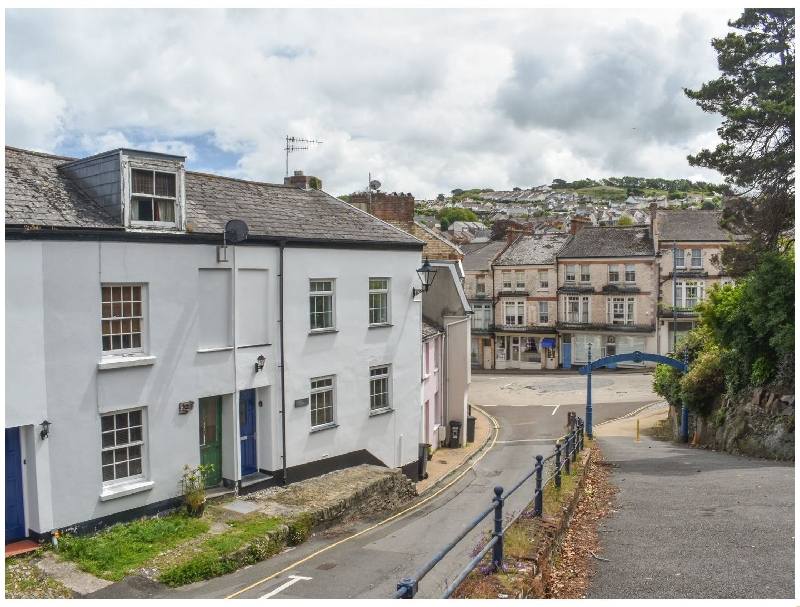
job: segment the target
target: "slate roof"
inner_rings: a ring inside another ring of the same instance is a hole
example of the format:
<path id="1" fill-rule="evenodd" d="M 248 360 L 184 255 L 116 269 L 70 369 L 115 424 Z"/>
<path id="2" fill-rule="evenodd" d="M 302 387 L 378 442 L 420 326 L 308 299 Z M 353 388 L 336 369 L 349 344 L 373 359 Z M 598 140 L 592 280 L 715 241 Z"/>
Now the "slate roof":
<path id="1" fill-rule="evenodd" d="M 193 233 L 221 234 L 230 219 L 242 219 L 248 226 L 250 236 L 256 236 L 302 240 L 397 244 L 411 246 L 422 245 L 422 241 L 320 190 L 302 190 L 293 185 L 267 184 L 187 171 L 185 175 L 186 205 L 186 222 L 191 225 Z M 57 166 L 73 159 L 6 147 L 6 225 L 31 225 L 80 228 L 122 228 L 119 219 L 110 217 L 86 195 L 57 170 Z"/>
<path id="2" fill-rule="evenodd" d="M 519 236 L 498 258 L 494 263 L 495 266 L 542 265 L 555 263 L 555 256 L 569 239 L 570 235 L 562 233 L 542 234 Z"/>
<path id="3" fill-rule="evenodd" d="M 465 244 L 460 246 L 464 254 L 462 261 L 462 266 L 465 271 L 473 271 L 488 270 L 494 257 L 508 244 L 504 239 L 499 241 L 491 241 L 487 243 Z"/>
<path id="4" fill-rule="evenodd" d="M 112 217 L 76 187 L 72 181 L 58 172 L 56 166 L 73 159 L 6 147 L 5 156 L 5 225 L 21 225 L 90 228 L 121 228 L 119 218 Z"/>
<path id="5" fill-rule="evenodd" d="M 443 331 L 434 324 L 430 322 L 423 319 L 422 322 L 422 341 L 425 341 L 443 332 Z"/>
<path id="6" fill-rule="evenodd" d="M 645 256 L 654 256 L 654 248 L 652 239 L 649 234 L 649 227 L 584 227 L 572 236 L 558 255 L 558 259 Z"/>
<path id="7" fill-rule="evenodd" d="M 664 241 L 722 241 L 729 242 L 729 233 L 720 227 L 718 223 L 722 212 L 718 210 L 658 210 L 657 215 L 657 232 L 660 243 Z"/>

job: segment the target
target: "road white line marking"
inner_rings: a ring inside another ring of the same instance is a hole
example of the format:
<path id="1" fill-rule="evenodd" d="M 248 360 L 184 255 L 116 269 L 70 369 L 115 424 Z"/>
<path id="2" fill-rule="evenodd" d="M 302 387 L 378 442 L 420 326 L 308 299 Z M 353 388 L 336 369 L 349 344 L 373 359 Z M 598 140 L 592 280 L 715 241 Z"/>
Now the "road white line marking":
<path id="1" fill-rule="evenodd" d="M 509 383 L 501 387 L 501 389 L 505 389 L 505 388 L 514 384 L 516 382 L 513 382 Z"/>
<path id="2" fill-rule="evenodd" d="M 307 577 L 294 575 L 289 575 L 290 580 L 274 590 L 259 598 L 267 599 L 279 593 L 290 586 L 301 580 L 311 580 L 311 577 Z"/>
<path id="3" fill-rule="evenodd" d="M 561 405 L 556 405 L 552 413 L 551 414 L 551 415 L 555 415 L 555 414 L 557 410 L 560 406 Z"/>
<path id="4" fill-rule="evenodd" d="M 498 444 L 512 444 L 516 443 L 537 442 L 557 442 L 558 439 L 552 438 L 550 439 L 520 439 L 501 441 L 499 440 L 495 442 Z"/>

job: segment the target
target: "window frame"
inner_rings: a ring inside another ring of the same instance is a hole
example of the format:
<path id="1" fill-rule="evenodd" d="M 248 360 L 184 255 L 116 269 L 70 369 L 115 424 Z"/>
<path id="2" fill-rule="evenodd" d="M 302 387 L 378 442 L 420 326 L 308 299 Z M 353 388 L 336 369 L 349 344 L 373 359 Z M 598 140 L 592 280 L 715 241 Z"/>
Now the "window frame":
<path id="1" fill-rule="evenodd" d="M 636 264 L 624 264 L 624 283 L 636 283 Z"/>
<path id="2" fill-rule="evenodd" d="M 590 300 L 589 296 L 573 295 L 569 295 L 564 298 L 565 305 L 564 312 L 565 322 L 583 324 L 588 324 L 590 316 Z M 576 307 L 574 311 L 570 311 L 570 307 Z M 576 304 L 572 306 L 570 304 Z"/>
<path id="3" fill-rule="evenodd" d="M 591 278 L 590 265 L 588 264 L 581 264 L 580 267 L 580 283 L 587 283 L 591 282 Z"/>
<path id="4" fill-rule="evenodd" d="M 387 277 L 370 277 L 368 280 L 368 304 L 369 326 L 384 326 L 391 324 L 390 307 L 390 279 Z M 373 297 L 382 297 L 383 299 L 383 304 L 382 308 L 377 307 L 373 308 Z M 383 320 L 373 320 L 373 310 L 383 310 Z M 372 282 L 385 282 L 385 287 L 373 287 Z"/>
<path id="5" fill-rule="evenodd" d="M 538 316 L 539 324 L 545 325 L 549 323 L 549 302 L 545 301 L 540 301 L 539 304 Z"/>
<path id="6" fill-rule="evenodd" d="M 312 431 L 328 428 L 336 425 L 336 386 L 335 375 L 327 375 L 325 376 L 314 377 L 310 379 L 310 390 L 309 407 L 311 427 Z M 330 393 L 330 404 L 323 402 L 321 406 L 316 402 L 319 395 L 324 395 Z M 319 423 L 319 410 L 321 409 L 323 413 L 323 419 L 321 423 L 314 424 L 316 416 Z M 325 412 L 328 408 L 330 411 L 330 419 L 327 419 Z M 314 386 L 315 382 L 323 385 Z M 322 384 L 322 382 L 331 382 L 328 384 Z"/>
<path id="7" fill-rule="evenodd" d="M 524 270 L 515 270 L 514 273 L 514 283 L 516 291 L 525 291 L 525 274 Z"/>
<path id="8" fill-rule="evenodd" d="M 546 269 L 542 270 L 541 268 L 538 272 L 538 290 L 549 290 L 549 271 Z"/>
<path id="9" fill-rule="evenodd" d="M 331 332 L 336 330 L 335 297 L 335 279 L 331 278 L 315 278 L 309 279 L 309 333 Z M 314 300 L 328 298 L 330 302 L 330 310 L 315 311 L 314 304 Z M 330 325 L 315 327 L 314 322 L 315 315 L 320 315 L 324 317 L 325 314 L 330 314 Z M 330 283 L 330 290 L 312 290 L 312 283 Z"/>
<path id="10" fill-rule="evenodd" d="M 485 295 L 486 291 L 485 275 L 476 275 L 476 295 Z"/>
<path id="11" fill-rule="evenodd" d="M 512 290 L 512 271 L 501 271 L 502 283 L 502 289 L 508 291 Z"/>
<path id="12" fill-rule="evenodd" d="M 147 424 L 146 407 L 138 407 L 100 414 L 100 470 L 103 489 L 139 483 L 147 478 L 147 438 L 146 434 Z M 117 467 L 124 462 L 129 468 L 130 462 L 139 460 L 139 472 L 116 477 Z M 128 430 L 129 441 L 117 444 L 116 440 L 120 432 Z M 130 415 L 137 412 L 141 415 L 138 425 L 131 425 L 130 420 Z M 139 440 L 130 440 L 131 428 L 140 428 Z M 116 452 L 123 449 L 127 451 L 127 459 L 116 461 Z M 104 446 L 104 435 L 114 436 L 114 445 Z M 128 425 L 117 427 L 118 418 L 123 415 L 127 417 Z M 139 458 L 130 458 L 130 449 L 134 447 L 139 447 Z M 103 419 L 111 418 L 113 427 L 105 431 Z M 112 453 L 112 463 L 104 463 L 104 453 Z M 106 479 L 104 469 L 110 466 L 113 474 L 112 478 Z"/>
<path id="13" fill-rule="evenodd" d="M 489 330 L 492 323 L 492 307 L 491 303 L 477 303 L 472 306 L 474 314 L 471 315 L 471 329 L 476 330 Z"/>
<path id="14" fill-rule="evenodd" d="M 177 226 L 180 218 L 179 199 L 179 185 L 178 172 L 137 167 L 132 165 L 129 169 L 130 179 L 130 194 L 129 199 L 130 219 L 130 223 L 133 227 L 137 225 L 144 226 Z M 140 203 L 147 200 L 153 207 L 153 217 L 155 217 L 155 205 L 162 202 L 167 203 L 172 202 L 172 208 L 173 220 L 169 221 L 138 219 L 134 218 L 134 202 L 138 211 Z M 169 175 L 174 178 L 174 196 L 167 196 L 156 194 L 156 174 Z M 153 189 L 152 193 L 134 191 L 134 171 L 151 174 Z"/>
<path id="15" fill-rule="evenodd" d="M 510 326 L 525 326 L 525 302 L 515 300 L 513 301 L 506 301 L 503 306 L 504 324 Z M 509 308 L 513 310 L 513 314 L 509 317 L 508 312 Z M 508 318 L 512 318 L 515 322 L 508 322 Z M 522 314 L 519 314 L 521 310 Z"/>
<path id="16" fill-rule="evenodd" d="M 145 322 L 147 309 L 146 304 L 146 285 L 141 283 L 101 283 L 101 349 L 103 357 L 132 355 L 145 353 L 146 343 L 146 331 Z M 140 345 L 127 347 L 113 348 L 114 336 L 120 337 L 120 344 L 124 341 L 124 336 L 129 336 L 132 345 L 138 335 Z M 126 332 L 121 330 L 117 334 L 113 330 L 115 323 L 120 323 L 120 330 L 129 322 L 130 330 Z M 115 289 L 123 289 L 120 293 L 122 297 L 117 303 L 114 299 Z M 115 304 L 119 304 L 122 314 L 118 316 L 114 315 Z M 126 289 L 130 289 L 131 299 L 126 301 L 124 297 Z M 131 314 L 126 316 L 125 311 L 126 304 L 130 305 Z M 106 348 L 104 341 L 107 336 L 112 347 Z M 138 289 L 139 299 L 134 299 L 133 289 Z M 109 300 L 105 301 L 105 289 L 109 289 Z M 138 321 L 139 330 L 134 332 L 135 321 Z M 139 306 L 139 314 L 134 314 L 137 302 Z M 111 315 L 106 317 L 106 305 Z M 110 331 L 106 334 L 106 322 Z"/>
<path id="17" fill-rule="evenodd" d="M 612 325 L 631 325 L 635 324 L 635 297 L 617 296 L 607 298 L 607 324 Z M 618 305 L 620 312 L 617 311 Z"/>
<path id="18" fill-rule="evenodd" d="M 575 264 L 565 264 L 565 283 L 576 283 Z"/>
<path id="19" fill-rule="evenodd" d="M 676 268 L 685 269 L 685 249 L 675 249 L 675 259 L 674 263 Z"/>
<path id="20" fill-rule="evenodd" d="M 689 249 L 690 253 L 690 269 L 702 269 L 703 265 L 703 260 L 702 249 Z M 695 263 L 696 260 L 699 263 Z"/>
<path id="21" fill-rule="evenodd" d="M 608 264 L 608 283 L 612 284 L 621 282 L 620 277 L 619 264 Z"/>
<path id="22" fill-rule="evenodd" d="M 370 367 L 369 383 L 370 391 L 370 406 L 369 413 L 372 415 L 383 413 L 393 410 L 392 403 L 392 383 L 391 379 L 392 375 L 391 364 L 384 364 Z M 375 382 L 385 383 L 385 391 L 378 394 L 385 394 L 385 404 L 381 406 L 375 406 L 375 397 L 377 393 L 373 390 Z M 385 370 L 383 373 L 373 375 L 373 372 Z"/>

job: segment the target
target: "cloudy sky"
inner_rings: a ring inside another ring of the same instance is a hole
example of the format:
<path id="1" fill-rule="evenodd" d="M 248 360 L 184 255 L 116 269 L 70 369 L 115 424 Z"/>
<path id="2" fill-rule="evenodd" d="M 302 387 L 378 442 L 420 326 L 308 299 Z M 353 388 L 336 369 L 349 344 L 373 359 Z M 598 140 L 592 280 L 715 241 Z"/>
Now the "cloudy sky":
<path id="1" fill-rule="evenodd" d="M 324 191 L 337 195 L 365 188 L 370 173 L 389 191 L 411 192 L 420 200 L 458 188 L 487 187 L 502 189 L 548 184 L 555 178 L 570 180 L 616 176 L 683 178 L 722 182 L 718 174 L 688 166 L 686 155 L 717 144 L 718 116 L 705 114 L 681 92 L 719 75 L 710 38 L 725 36 L 742 8 L 696 8 L 663 9 L 391 10 L 250 9 L 226 10 L 5 10 L 6 145 L 76 157 L 126 147 L 186 155 L 188 169 L 280 184 L 286 172 L 286 135 L 324 142 L 289 155 L 289 171 L 299 170 L 322 179 Z"/>

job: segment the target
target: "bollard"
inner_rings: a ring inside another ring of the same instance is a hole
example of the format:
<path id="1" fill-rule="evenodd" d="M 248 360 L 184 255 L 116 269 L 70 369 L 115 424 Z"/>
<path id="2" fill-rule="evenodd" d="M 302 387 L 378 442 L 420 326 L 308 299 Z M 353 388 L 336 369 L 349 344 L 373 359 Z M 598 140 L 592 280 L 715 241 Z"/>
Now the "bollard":
<path id="1" fill-rule="evenodd" d="M 637 417 L 636 422 L 636 438 L 635 442 L 640 444 L 640 421 Z"/>
<path id="2" fill-rule="evenodd" d="M 541 517 L 543 513 L 543 490 L 542 486 L 543 474 L 543 463 L 542 465 L 543 455 L 536 455 L 537 464 L 536 465 L 536 491 L 534 513 L 534 517 Z"/>
<path id="3" fill-rule="evenodd" d="M 556 443 L 555 450 L 556 450 L 555 465 L 555 485 L 556 489 L 561 489 L 561 451 L 562 447 L 560 443 Z"/>
<path id="4" fill-rule="evenodd" d="M 503 516 L 502 510 L 504 501 L 502 497 L 503 489 L 500 485 L 494 488 L 495 497 L 492 501 L 497 503 L 495 508 L 494 527 L 493 537 L 497 537 L 498 541 L 493 546 L 493 566 L 496 570 L 502 567 L 503 557 L 503 534 L 502 530 Z"/>

